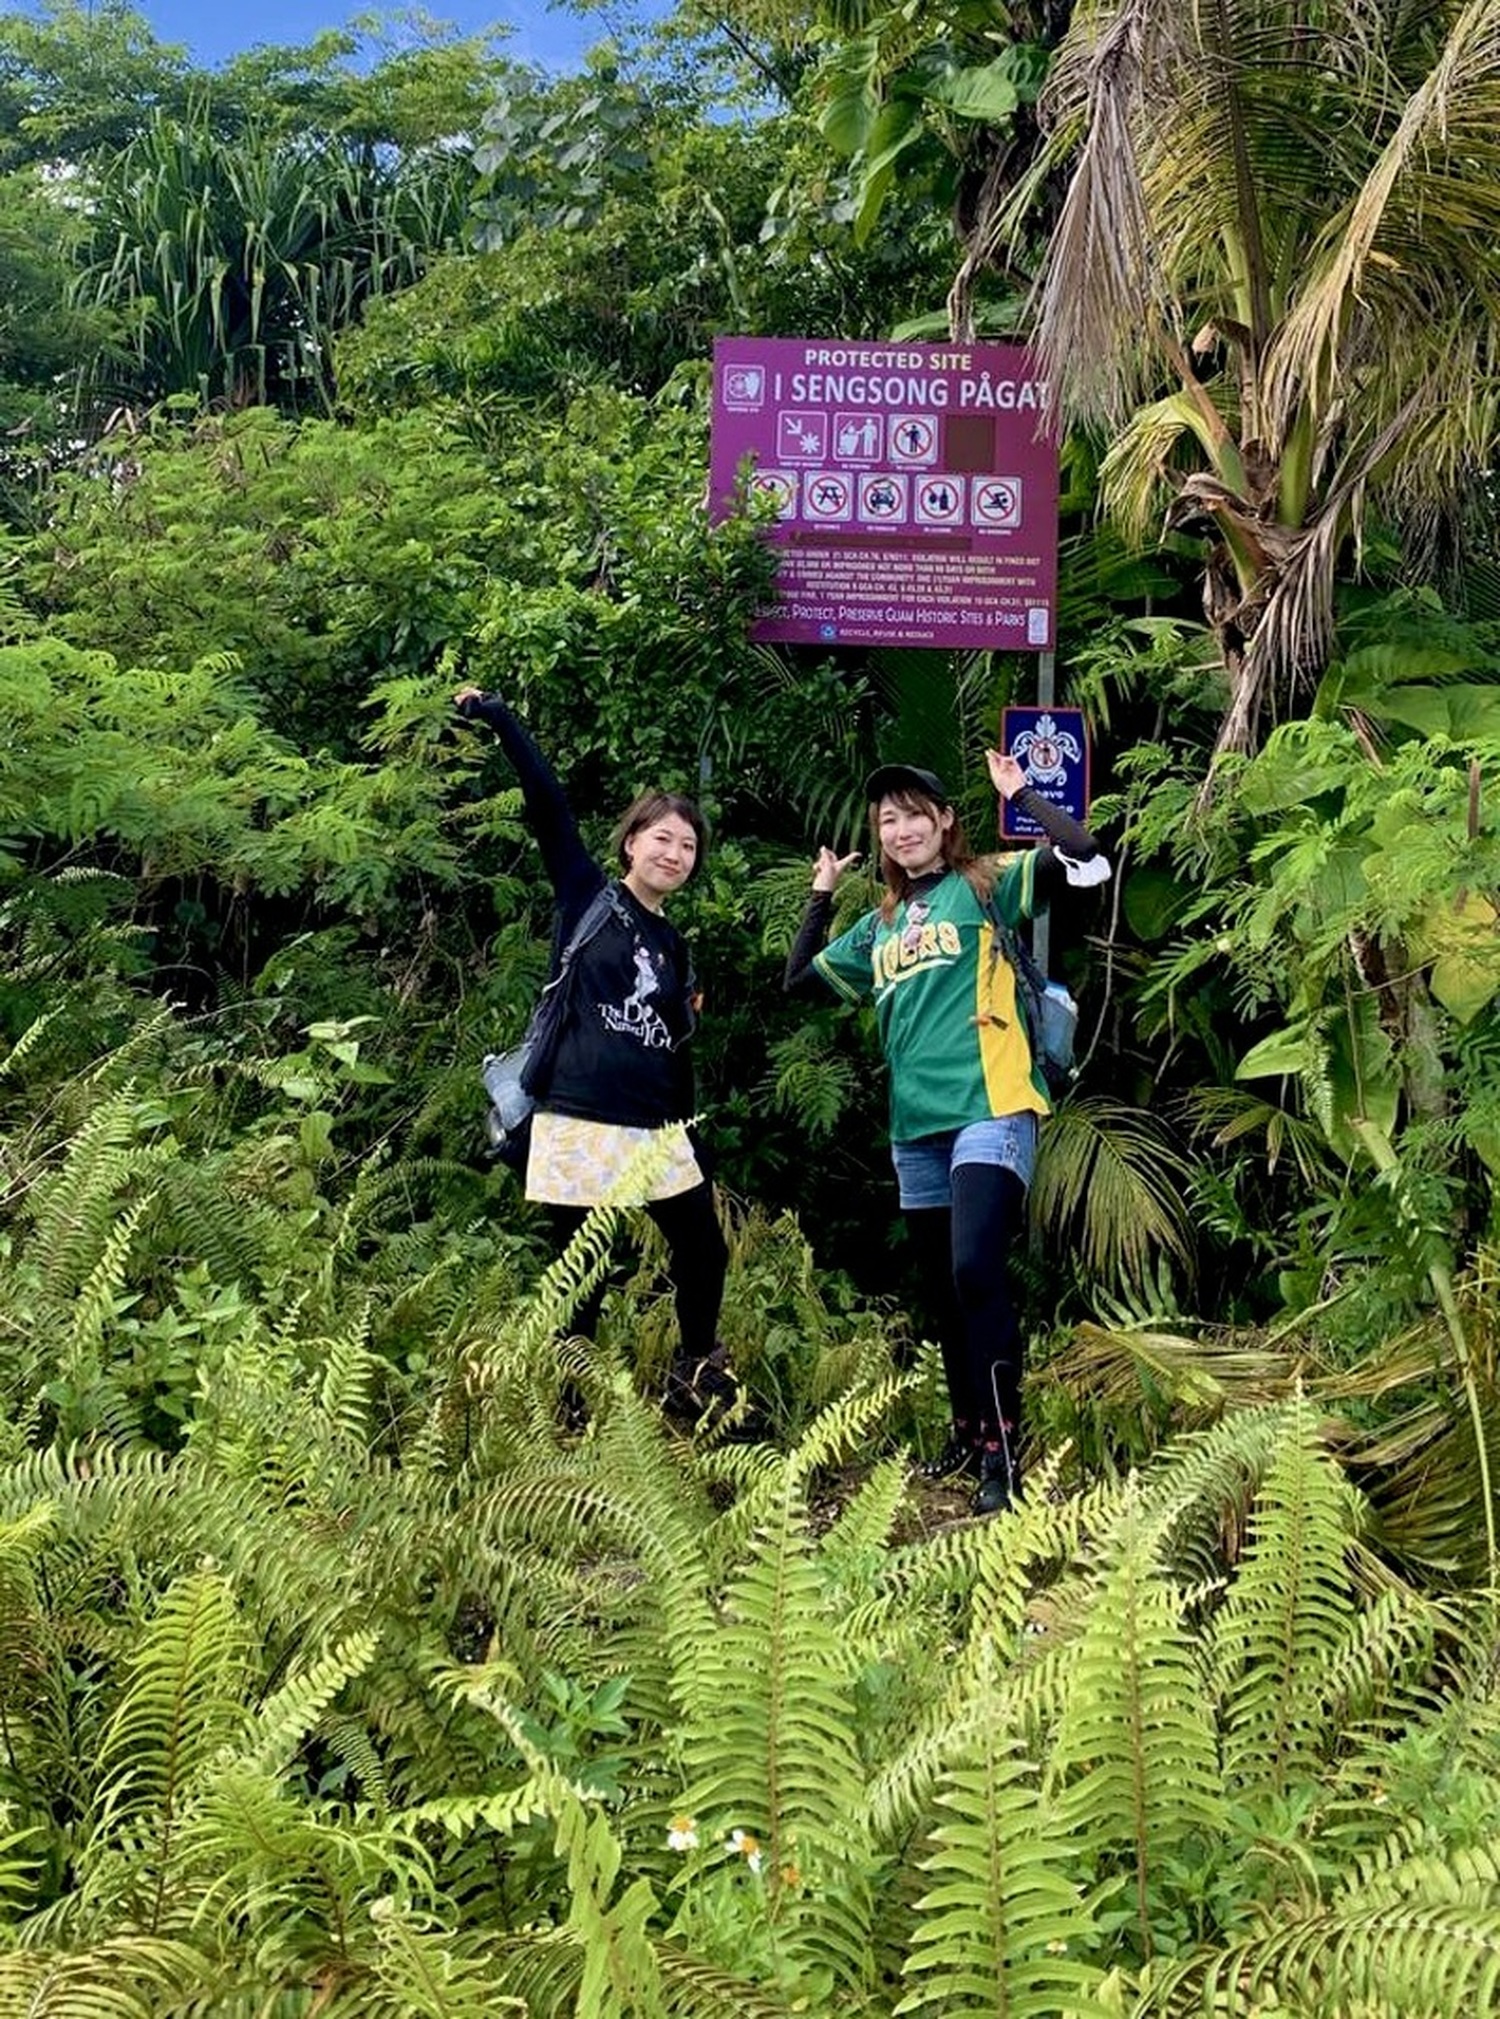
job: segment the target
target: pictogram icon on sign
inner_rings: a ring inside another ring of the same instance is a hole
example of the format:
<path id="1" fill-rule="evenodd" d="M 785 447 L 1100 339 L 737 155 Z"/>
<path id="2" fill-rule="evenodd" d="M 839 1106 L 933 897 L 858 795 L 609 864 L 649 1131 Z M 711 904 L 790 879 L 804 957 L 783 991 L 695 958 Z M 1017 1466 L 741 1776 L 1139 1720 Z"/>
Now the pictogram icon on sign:
<path id="1" fill-rule="evenodd" d="M 799 472 L 765 469 L 753 472 L 749 480 L 748 487 L 751 496 L 772 501 L 778 519 L 786 519 L 795 515 L 799 480 Z"/>
<path id="2" fill-rule="evenodd" d="M 931 525 L 954 525 L 964 523 L 964 491 L 960 481 L 946 476 L 924 478 L 916 487 L 915 516 L 919 523 Z"/>
<path id="3" fill-rule="evenodd" d="M 878 454 L 881 437 L 880 423 L 876 415 L 841 413 L 836 416 L 834 434 L 837 454 L 840 458 L 856 461 L 873 461 Z"/>
<path id="4" fill-rule="evenodd" d="M 854 489 L 852 479 L 841 472 L 825 472 L 808 478 L 804 491 L 803 518 L 809 521 L 835 522 L 847 520 L 852 516 Z"/>
<path id="5" fill-rule="evenodd" d="M 936 420 L 926 415 L 891 416 L 888 423 L 890 460 L 910 466 L 930 465 L 936 462 L 938 447 L 938 429 Z"/>
<path id="6" fill-rule="evenodd" d="M 857 506 L 858 516 L 865 523 L 895 524 L 906 517 L 909 479 L 904 475 L 879 472 L 862 474 L 858 480 Z"/>
<path id="7" fill-rule="evenodd" d="M 827 458 L 828 418 L 825 412 L 785 410 L 778 414 L 777 444 L 779 461 L 822 461 Z"/>
<path id="8" fill-rule="evenodd" d="M 738 411 L 757 411 L 764 403 L 766 388 L 766 371 L 759 365 L 732 364 L 725 367 L 722 379 L 722 396 L 726 408 Z"/>
<path id="9" fill-rule="evenodd" d="M 1022 485 L 1020 479 L 1007 477 L 977 477 L 972 480 L 972 518 L 976 525 L 998 530 L 1018 528 L 1021 523 Z"/>

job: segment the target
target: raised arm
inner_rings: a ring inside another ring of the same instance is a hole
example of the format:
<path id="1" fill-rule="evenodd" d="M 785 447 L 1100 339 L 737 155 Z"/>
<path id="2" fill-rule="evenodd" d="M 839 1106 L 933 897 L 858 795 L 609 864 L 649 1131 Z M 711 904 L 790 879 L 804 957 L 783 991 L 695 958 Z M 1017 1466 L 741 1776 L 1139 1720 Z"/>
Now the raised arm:
<path id="1" fill-rule="evenodd" d="M 528 817 L 561 913 L 578 912 L 591 901 L 605 879 L 584 845 L 562 785 L 522 721 L 499 696 L 470 685 L 459 688 L 452 698 L 466 720 L 482 720 L 493 729 L 516 772 Z"/>
<path id="2" fill-rule="evenodd" d="M 798 990 L 818 977 L 812 962 L 826 943 L 834 891 L 840 878 L 859 858 L 858 851 L 839 858 L 825 845 L 820 849 L 814 865 L 813 882 L 808 904 L 790 953 L 784 975 L 784 990 Z"/>
<path id="3" fill-rule="evenodd" d="M 1047 834 L 1052 845 L 1043 847 L 1038 853 L 1035 869 L 1034 895 L 1038 906 L 1045 905 L 1068 886 L 1087 887 L 1106 881 L 1113 872 L 1093 833 L 1026 783 L 1024 772 L 1015 758 L 992 749 L 985 752 L 991 779 L 998 794 L 1037 822 Z"/>

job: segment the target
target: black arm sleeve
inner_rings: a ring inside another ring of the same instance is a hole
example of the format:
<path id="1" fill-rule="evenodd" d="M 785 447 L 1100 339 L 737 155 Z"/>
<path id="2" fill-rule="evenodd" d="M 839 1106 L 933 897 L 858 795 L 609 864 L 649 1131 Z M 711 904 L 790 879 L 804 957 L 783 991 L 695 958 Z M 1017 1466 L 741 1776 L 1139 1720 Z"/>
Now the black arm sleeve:
<path id="1" fill-rule="evenodd" d="M 1012 803 L 1043 827 L 1055 847 L 1044 847 L 1039 851 L 1035 874 L 1035 894 L 1038 904 L 1046 905 L 1068 887 L 1069 880 L 1065 864 L 1059 857 L 1057 849 L 1073 863 L 1092 862 L 1102 853 L 1097 838 L 1071 815 L 1029 786 L 1015 794 Z M 1101 866 L 1101 875 L 1108 875 L 1107 867 Z"/>
<path id="2" fill-rule="evenodd" d="M 487 694 L 462 701 L 458 710 L 467 719 L 482 719 L 494 730 L 517 775 L 527 811 L 557 903 L 563 930 L 583 911 L 605 881 L 604 873 L 586 850 L 561 784 L 524 724 L 498 696 Z"/>
<path id="3" fill-rule="evenodd" d="M 786 991 L 801 989 L 810 981 L 819 979 L 812 965 L 813 959 L 826 943 L 833 898 L 831 892 L 813 891 L 787 961 L 783 985 Z"/>
<path id="4" fill-rule="evenodd" d="M 1089 860 L 1100 852 L 1097 838 L 1063 808 L 1057 806 L 1028 785 L 1015 795 L 1013 803 L 1045 829 L 1049 836 L 1071 857 L 1077 860 Z"/>

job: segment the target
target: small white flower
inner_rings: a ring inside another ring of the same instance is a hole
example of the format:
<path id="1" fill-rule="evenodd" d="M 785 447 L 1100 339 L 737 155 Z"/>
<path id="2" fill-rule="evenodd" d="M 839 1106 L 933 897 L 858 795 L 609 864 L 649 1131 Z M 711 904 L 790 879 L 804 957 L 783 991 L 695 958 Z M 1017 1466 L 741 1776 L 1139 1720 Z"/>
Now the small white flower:
<path id="1" fill-rule="evenodd" d="M 763 1863 L 763 1853 L 758 1839 L 751 1833 L 742 1829 L 735 1829 L 728 1838 L 729 1845 L 744 1859 L 753 1875 L 760 1875 Z"/>
<path id="2" fill-rule="evenodd" d="M 698 1848 L 699 1841 L 695 1817 L 684 1814 L 677 1814 L 672 1817 L 667 1834 L 667 1845 L 669 1849 L 678 1852 L 686 1852 Z"/>

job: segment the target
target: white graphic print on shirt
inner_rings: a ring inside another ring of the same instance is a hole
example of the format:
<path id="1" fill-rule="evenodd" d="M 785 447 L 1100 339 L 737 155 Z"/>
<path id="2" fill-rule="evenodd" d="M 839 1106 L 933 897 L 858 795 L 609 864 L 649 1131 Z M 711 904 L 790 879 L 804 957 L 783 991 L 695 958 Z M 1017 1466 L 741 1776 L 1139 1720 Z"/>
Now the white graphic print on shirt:
<path id="1" fill-rule="evenodd" d="M 637 940 L 634 947 L 636 987 L 619 1005 L 599 1003 L 599 1012 L 605 1027 L 614 1032 L 634 1037 L 648 1049 L 674 1049 L 674 1041 L 665 1022 L 649 1000 L 661 992 L 656 962 L 644 944 Z"/>

